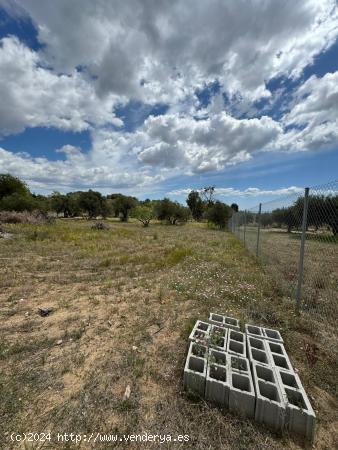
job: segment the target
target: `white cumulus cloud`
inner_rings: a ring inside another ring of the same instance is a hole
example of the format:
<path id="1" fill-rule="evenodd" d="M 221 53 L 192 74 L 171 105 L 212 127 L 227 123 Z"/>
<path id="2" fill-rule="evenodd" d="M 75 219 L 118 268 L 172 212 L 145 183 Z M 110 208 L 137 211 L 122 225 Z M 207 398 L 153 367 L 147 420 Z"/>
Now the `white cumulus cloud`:
<path id="1" fill-rule="evenodd" d="M 41 47 L 35 51 L 13 36 L 0 39 L 0 137 L 20 132 L 26 128 L 42 126 L 74 131 L 89 130 L 93 142 L 90 151 L 85 153 L 79 148 L 65 144 L 58 152 L 60 159 L 55 161 L 16 153 L 4 148 L 0 148 L 0 171 L 9 171 L 39 186 L 92 186 L 118 188 L 136 188 L 161 182 L 175 176 L 208 173 L 249 160 L 262 151 L 302 151 L 334 146 L 338 141 L 338 72 L 312 77 L 302 83 L 301 79 L 304 69 L 335 42 L 338 36 L 338 9 L 336 0 L 251 0 L 143 0 L 60 0 L 53 2 L 34 0 L 0 0 L 1 4 L 14 19 L 30 17 L 35 27 Z M 257 114 L 257 100 L 271 99 L 271 104 L 283 96 L 283 88 L 270 92 L 267 83 L 277 77 L 297 81 L 290 104 L 283 104 L 283 116 L 280 120 Z M 116 116 L 117 107 L 135 101 L 151 110 L 152 105 L 164 103 L 168 109 L 163 115 L 149 117 L 133 131 L 125 131 L 122 120 Z M 217 81 L 219 91 L 207 106 L 200 110 L 196 92 Z M 236 105 L 236 114 L 225 111 L 224 96 Z M 256 195 L 254 188 L 248 188 L 242 195 Z M 250 119 L 240 114 L 250 112 Z"/>
<path id="2" fill-rule="evenodd" d="M 113 96 L 108 96 L 103 100 L 97 97 L 94 87 L 80 73 L 75 70 L 70 74 L 59 75 L 43 66 L 38 54 L 24 45 L 15 37 L 7 37 L 0 40 L 0 134 L 8 134 L 21 131 L 28 127 L 42 126 L 59 128 L 65 130 L 81 131 L 88 128 L 92 124 L 97 126 L 109 123 L 121 126 L 123 122 L 112 114 L 113 103 Z"/>

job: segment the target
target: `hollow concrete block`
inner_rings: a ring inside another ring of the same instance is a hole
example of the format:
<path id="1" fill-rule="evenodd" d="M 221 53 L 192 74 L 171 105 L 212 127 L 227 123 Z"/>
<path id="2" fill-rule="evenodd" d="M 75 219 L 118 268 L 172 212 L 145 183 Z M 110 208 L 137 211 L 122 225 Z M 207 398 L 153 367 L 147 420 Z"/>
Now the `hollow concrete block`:
<path id="1" fill-rule="evenodd" d="M 279 331 L 277 330 L 266 328 L 262 328 L 264 338 L 273 342 L 282 343 L 284 342 L 282 337 Z"/>
<path id="2" fill-rule="evenodd" d="M 228 366 L 228 356 L 226 352 L 218 350 L 213 348 L 209 348 L 208 353 L 208 364 L 216 364 L 224 367 Z"/>
<path id="3" fill-rule="evenodd" d="M 231 329 L 238 330 L 239 332 L 240 328 L 240 323 L 238 319 L 232 317 L 226 316 L 224 318 L 224 326 Z"/>
<path id="4" fill-rule="evenodd" d="M 213 363 L 208 365 L 206 377 L 205 398 L 208 401 L 219 406 L 228 408 L 229 400 L 229 371 L 227 367 L 223 365 Z"/>
<path id="5" fill-rule="evenodd" d="M 209 322 L 215 325 L 217 325 L 221 327 L 224 327 L 224 315 L 219 313 L 210 312 L 209 317 Z"/>
<path id="6" fill-rule="evenodd" d="M 239 356 L 246 358 L 246 346 L 245 335 L 239 331 L 235 330 L 229 330 L 228 340 L 227 347 L 227 353 Z"/>
<path id="7" fill-rule="evenodd" d="M 284 346 L 282 343 L 279 343 L 270 341 L 266 341 L 266 344 L 272 365 L 289 371 L 293 371 L 293 368 Z"/>
<path id="8" fill-rule="evenodd" d="M 189 341 L 192 342 L 199 342 L 203 344 L 207 344 L 210 334 L 211 326 L 209 323 L 198 320 L 195 324 L 189 336 Z"/>
<path id="9" fill-rule="evenodd" d="M 233 355 L 228 353 L 227 355 L 227 359 L 228 361 L 227 365 L 232 372 L 237 372 L 241 373 L 246 374 L 250 373 L 250 367 L 249 360 L 240 356 L 236 355 Z"/>
<path id="10" fill-rule="evenodd" d="M 283 369 L 287 371 L 293 372 L 293 369 L 291 363 L 287 354 L 283 355 L 274 353 L 270 353 L 271 357 L 272 365 L 273 365 L 278 368 Z"/>
<path id="11" fill-rule="evenodd" d="M 252 372 L 256 395 L 255 418 L 256 421 L 262 423 L 275 430 L 282 430 L 285 422 L 286 411 L 284 399 L 278 382 L 276 373 L 274 368 L 261 365 L 257 363 L 253 362 L 252 367 Z"/>
<path id="12" fill-rule="evenodd" d="M 208 352 L 206 347 L 199 344 L 195 342 L 191 342 L 189 348 L 184 370 L 184 389 L 187 391 L 192 392 L 204 398 L 205 392 L 207 365 L 208 364 L 207 359 Z"/>
<path id="13" fill-rule="evenodd" d="M 298 434 L 307 440 L 312 442 L 314 438 L 316 423 L 316 417 L 307 395 L 297 374 L 289 372 L 279 368 L 276 368 L 277 377 L 284 399 L 286 407 L 286 414 L 285 425 L 288 430 L 292 433 Z"/>
<path id="14" fill-rule="evenodd" d="M 245 332 L 247 336 L 250 336 L 258 338 L 264 338 L 263 331 L 264 330 L 260 327 L 255 325 L 248 324 L 245 324 Z"/>
<path id="15" fill-rule="evenodd" d="M 259 363 L 263 365 L 270 366 L 272 363 L 268 350 L 263 340 L 262 340 L 249 336 L 247 339 L 248 347 L 247 345 L 248 354 L 248 358 L 252 364 L 253 362 Z M 259 345 L 263 343 L 263 345 Z"/>
<path id="16" fill-rule="evenodd" d="M 237 330 L 240 330 L 240 325 L 239 320 L 220 313 L 215 313 L 211 312 L 209 316 L 209 322 L 215 325 L 217 325 L 221 327 L 229 328 Z"/>
<path id="17" fill-rule="evenodd" d="M 229 410 L 236 413 L 241 416 L 249 418 L 254 418 L 256 397 L 252 381 L 251 373 L 242 373 L 235 371 L 231 371 L 230 376 L 229 406 Z"/>
<path id="18" fill-rule="evenodd" d="M 216 349 L 220 351 L 226 351 L 228 338 L 228 329 L 223 327 L 220 327 L 216 325 L 211 325 L 211 329 L 209 337 L 209 347 L 212 348 Z"/>

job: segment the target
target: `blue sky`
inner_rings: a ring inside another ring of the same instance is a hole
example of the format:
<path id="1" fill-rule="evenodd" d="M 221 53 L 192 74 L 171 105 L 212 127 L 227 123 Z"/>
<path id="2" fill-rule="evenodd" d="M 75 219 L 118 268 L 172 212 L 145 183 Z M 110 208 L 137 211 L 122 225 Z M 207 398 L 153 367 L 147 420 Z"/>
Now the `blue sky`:
<path id="1" fill-rule="evenodd" d="M 335 0 L 294 2 L 290 0 L 258 2 L 212 0 L 208 5 L 201 0 L 145 3 L 132 0 L 111 2 L 103 0 L 98 8 L 89 0 L 60 1 L 53 3 L 30 0 L 0 0 L 0 172 L 9 172 L 24 179 L 34 192 L 49 193 L 55 190 L 66 191 L 93 188 L 105 193 L 122 192 L 144 198 L 170 197 L 184 202 L 189 190 L 215 185 L 218 197 L 227 202 L 236 202 L 243 208 L 300 191 L 303 187 L 321 184 L 338 178 L 338 8 Z M 194 24 L 189 20 L 194 9 Z"/>

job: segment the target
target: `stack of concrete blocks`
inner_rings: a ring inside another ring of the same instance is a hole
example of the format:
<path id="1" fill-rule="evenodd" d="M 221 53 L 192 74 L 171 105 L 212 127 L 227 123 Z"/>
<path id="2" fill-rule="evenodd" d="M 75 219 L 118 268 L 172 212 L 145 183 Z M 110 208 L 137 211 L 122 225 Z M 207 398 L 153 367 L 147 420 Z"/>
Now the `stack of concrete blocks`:
<path id="1" fill-rule="evenodd" d="M 240 332 L 240 325 L 238 319 L 215 313 L 211 313 L 208 322 L 197 321 L 189 337 L 190 344 L 184 372 L 184 384 L 185 388 L 199 394 L 212 403 L 238 413 L 245 417 L 254 418 L 255 406 L 255 394 L 249 362 L 246 356 L 246 339 L 244 333 Z M 200 359 L 198 369 L 193 370 L 196 366 L 196 352 L 200 352 Z M 206 366 L 206 373 L 204 391 L 201 380 Z"/>
<path id="2" fill-rule="evenodd" d="M 191 342 L 189 348 L 184 371 L 184 387 L 187 391 L 191 391 L 197 394 L 201 397 L 205 397 L 205 390 L 206 378 L 208 363 L 207 359 L 208 353 L 207 347 L 197 342 Z"/>
<path id="3" fill-rule="evenodd" d="M 210 313 L 209 318 L 209 322 L 213 324 L 217 325 L 221 327 L 230 328 L 237 330 L 240 330 L 240 327 L 239 320 L 236 319 L 228 316 L 216 313 Z"/>
<path id="4" fill-rule="evenodd" d="M 291 432 L 303 436 L 311 442 L 314 436 L 316 417 L 305 391 L 300 381 L 299 376 L 295 373 L 284 346 L 282 337 L 278 331 L 246 324 L 245 328 L 247 336 L 249 358 L 251 363 L 256 392 L 256 406 L 255 419 L 277 429 L 284 428 Z M 268 370 L 260 368 L 265 366 Z"/>
<path id="5" fill-rule="evenodd" d="M 184 372 L 184 386 L 186 390 L 192 391 L 214 404 L 266 425 L 276 431 L 286 429 L 292 433 L 296 433 L 311 441 L 313 441 L 316 417 L 307 396 L 298 376 L 294 371 L 284 347 L 284 343 L 279 331 L 248 324 L 245 325 L 245 333 L 240 332 L 240 325 L 238 320 L 219 313 L 210 313 L 208 321 L 197 321 L 189 337 L 190 344 Z"/>

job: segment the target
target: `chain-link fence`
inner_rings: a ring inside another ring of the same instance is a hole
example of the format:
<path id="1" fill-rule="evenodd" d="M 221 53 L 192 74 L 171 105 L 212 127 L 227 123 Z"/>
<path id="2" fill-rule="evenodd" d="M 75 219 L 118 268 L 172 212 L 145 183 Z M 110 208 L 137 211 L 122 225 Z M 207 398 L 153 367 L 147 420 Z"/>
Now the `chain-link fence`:
<path id="1" fill-rule="evenodd" d="M 275 201 L 263 203 L 254 208 L 234 213 L 229 222 L 229 229 L 242 240 L 250 252 L 257 256 L 266 266 L 275 278 L 283 293 L 294 301 L 296 311 L 305 314 L 309 314 L 334 326 L 337 324 L 338 300 L 338 181 L 324 185 L 305 189 L 301 193 L 288 196 Z"/>

